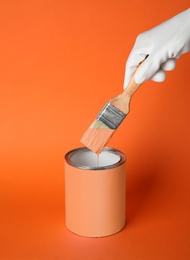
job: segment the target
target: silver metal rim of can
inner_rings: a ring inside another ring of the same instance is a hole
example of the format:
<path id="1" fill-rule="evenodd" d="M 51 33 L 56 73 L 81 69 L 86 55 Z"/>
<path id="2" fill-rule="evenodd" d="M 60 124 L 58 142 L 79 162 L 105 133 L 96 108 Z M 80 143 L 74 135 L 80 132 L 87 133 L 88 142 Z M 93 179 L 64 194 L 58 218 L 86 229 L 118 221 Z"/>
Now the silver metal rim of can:
<path id="1" fill-rule="evenodd" d="M 80 169 L 89 170 L 103 170 L 115 168 L 121 165 L 126 161 L 126 157 L 124 153 L 114 148 L 109 147 L 105 147 L 103 151 L 107 151 L 114 154 L 119 156 L 120 158 L 121 159 L 117 162 L 116 163 L 104 166 L 97 167 L 97 166 L 92 167 L 83 165 L 77 164 L 73 162 L 72 162 L 71 158 L 73 154 L 77 153 L 81 153 L 86 151 L 90 151 L 91 150 L 86 147 L 79 147 L 81 148 L 77 148 L 70 151 L 65 155 L 65 159 L 66 163 L 67 163 L 72 166 Z"/>

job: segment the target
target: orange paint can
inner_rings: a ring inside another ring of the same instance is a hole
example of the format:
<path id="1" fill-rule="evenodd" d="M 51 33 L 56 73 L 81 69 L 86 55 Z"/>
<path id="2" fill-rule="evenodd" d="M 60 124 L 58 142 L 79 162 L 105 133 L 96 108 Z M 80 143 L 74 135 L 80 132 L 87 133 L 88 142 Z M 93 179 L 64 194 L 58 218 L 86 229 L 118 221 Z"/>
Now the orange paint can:
<path id="1" fill-rule="evenodd" d="M 121 151 L 111 148 L 106 147 L 99 156 L 87 148 L 83 147 L 72 150 L 65 155 L 65 217 L 66 227 L 72 232 L 79 235 L 87 237 L 100 237 L 112 235 L 118 232 L 124 228 L 126 219 L 125 215 L 126 209 L 126 157 Z"/>

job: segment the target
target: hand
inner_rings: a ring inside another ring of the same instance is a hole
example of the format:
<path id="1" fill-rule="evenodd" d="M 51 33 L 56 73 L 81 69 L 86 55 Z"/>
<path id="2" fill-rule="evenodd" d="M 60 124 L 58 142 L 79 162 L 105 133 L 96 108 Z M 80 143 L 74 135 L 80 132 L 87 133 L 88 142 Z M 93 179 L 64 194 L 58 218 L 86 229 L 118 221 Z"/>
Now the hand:
<path id="1" fill-rule="evenodd" d="M 130 54 L 126 65 L 124 83 L 124 88 L 126 88 L 132 76 L 136 70 L 139 64 L 147 57 L 139 69 L 136 73 L 135 78 L 136 83 L 140 84 L 149 79 L 157 82 L 161 82 L 165 80 L 166 75 L 164 70 L 173 70 L 176 64 L 176 60 L 183 54 L 190 51 L 190 8 L 185 11 L 177 15 L 163 23 L 157 26 L 150 30 L 140 34 L 137 38 L 134 46 Z"/>

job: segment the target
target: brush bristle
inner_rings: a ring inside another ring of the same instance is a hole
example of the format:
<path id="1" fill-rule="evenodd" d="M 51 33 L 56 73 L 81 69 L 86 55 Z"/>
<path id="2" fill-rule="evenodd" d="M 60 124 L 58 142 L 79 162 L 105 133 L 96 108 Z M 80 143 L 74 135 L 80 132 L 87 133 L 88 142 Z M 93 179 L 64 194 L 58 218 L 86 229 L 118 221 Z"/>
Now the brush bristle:
<path id="1" fill-rule="evenodd" d="M 111 129 L 105 125 L 105 124 L 100 121 L 96 119 L 87 130 L 84 134 L 81 140 L 81 144 L 82 143 L 88 148 L 93 151 L 97 154 L 100 154 L 110 139 L 113 134 L 115 130 Z"/>
<path id="2" fill-rule="evenodd" d="M 97 120 L 93 120 L 95 121 L 92 123 L 90 127 L 93 128 L 108 128 L 109 130 L 109 127 L 105 124 L 99 120 L 95 119 Z"/>

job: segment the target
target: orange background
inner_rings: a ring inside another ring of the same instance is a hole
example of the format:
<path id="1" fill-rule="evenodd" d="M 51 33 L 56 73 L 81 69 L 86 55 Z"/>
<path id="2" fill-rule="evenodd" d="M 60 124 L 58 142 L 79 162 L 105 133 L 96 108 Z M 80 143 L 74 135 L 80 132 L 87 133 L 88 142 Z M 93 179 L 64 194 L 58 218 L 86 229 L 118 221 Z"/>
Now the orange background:
<path id="1" fill-rule="evenodd" d="M 93 239 L 76 236 L 67 230 L 64 223 L 64 155 L 68 150 L 81 146 L 80 138 L 107 100 L 118 94 L 122 91 L 125 63 L 138 34 L 158 24 L 189 7 L 189 0 L 184 1 L 174 0 L 157 1 L 97 0 L 93 1 L 81 0 L 35 0 L 31 1 L 21 0 L 0 0 L 0 7 L 0 126 L 0 260 L 72 260 L 76 259 L 91 260 L 102 259 L 106 260 L 119 259 L 139 260 L 190 259 L 190 226 L 189 222 L 190 216 L 189 204 L 190 194 L 190 88 L 189 83 L 190 53 L 183 55 L 177 62 L 177 66 L 174 71 L 167 73 L 167 80 L 163 83 L 146 82 L 134 96 L 131 105 L 131 112 L 110 141 L 109 145 L 123 151 L 127 157 L 127 226 L 118 234 L 105 238 Z"/>

